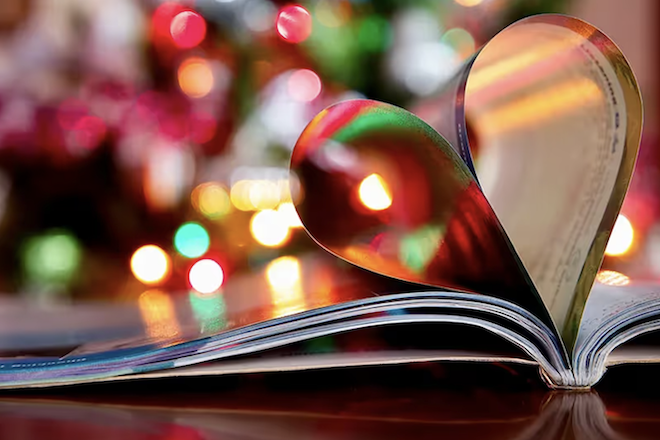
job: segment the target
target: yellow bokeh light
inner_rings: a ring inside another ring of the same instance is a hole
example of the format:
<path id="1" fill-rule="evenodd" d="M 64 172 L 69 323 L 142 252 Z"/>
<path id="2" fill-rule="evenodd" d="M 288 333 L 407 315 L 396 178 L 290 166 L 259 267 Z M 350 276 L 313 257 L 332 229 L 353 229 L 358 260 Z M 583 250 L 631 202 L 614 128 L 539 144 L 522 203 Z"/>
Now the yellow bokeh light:
<path id="1" fill-rule="evenodd" d="M 599 283 L 608 285 L 617 286 L 624 286 L 630 284 L 630 278 L 623 274 L 615 271 L 609 270 L 600 270 L 596 278 Z"/>
<path id="2" fill-rule="evenodd" d="M 360 201 L 368 208 L 375 211 L 378 211 L 386 209 L 390 207 L 392 203 L 392 198 L 391 193 L 385 182 L 380 175 L 374 173 L 365 178 L 360 184 L 358 190 Z"/>
<path id="3" fill-rule="evenodd" d="M 274 312 L 275 317 L 288 315 L 305 310 L 305 299 L 303 294 L 302 285 L 301 265 L 297 258 L 290 256 L 284 256 L 270 262 L 267 267 L 266 272 L 266 277 L 273 296 Z"/>
<path id="4" fill-rule="evenodd" d="M 301 275 L 300 264 L 297 258 L 289 256 L 285 256 L 276 259 L 269 263 L 266 272 L 268 283 L 276 292 L 285 292 L 293 288 L 298 283 L 300 283 Z"/>
<path id="5" fill-rule="evenodd" d="M 288 202 L 292 200 L 292 196 L 288 180 L 249 179 L 244 179 L 236 182 L 231 186 L 230 195 L 230 199 L 233 206 L 242 211 L 255 211 L 276 209 L 282 202 Z M 298 190 L 295 195 L 300 195 Z"/>
<path id="6" fill-rule="evenodd" d="M 251 181 L 247 180 L 241 180 L 232 185 L 230 192 L 230 199 L 233 205 L 238 209 L 242 211 L 246 211 L 255 210 L 250 200 L 249 194 L 251 185 Z"/>
<path id="7" fill-rule="evenodd" d="M 472 7 L 477 6 L 483 2 L 483 0 L 455 0 L 456 3 L 462 6 L 467 7 Z"/>
<path id="8" fill-rule="evenodd" d="M 213 88 L 214 84 L 214 79 L 211 67 L 206 60 L 199 58 L 192 58 L 183 62 L 178 69 L 178 80 L 181 90 L 187 95 L 192 98 L 200 98 L 209 94 Z"/>
<path id="9" fill-rule="evenodd" d="M 146 284 L 156 284 L 164 280 L 170 274 L 170 261 L 169 257 L 165 251 L 159 247 L 154 245 L 146 245 L 135 251 L 130 262 L 131 269 L 135 277 L 140 281 Z"/>
<path id="10" fill-rule="evenodd" d="M 289 228 L 299 228 L 303 226 L 303 225 L 294 206 L 293 202 L 284 202 L 286 203 L 281 203 L 277 210 L 281 214 L 285 220 Z"/>
<path id="11" fill-rule="evenodd" d="M 289 227 L 285 218 L 280 212 L 273 210 L 263 210 L 254 214 L 250 223 L 250 228 L 252 235 L 257 242 L 268 247 L 277 247 L 282 245 L 289 239 Z"/>
<path id="12" fill-rule="evenodd" d="M 256 180 L 251 182 L 248 192 L 249 200 L 254 209 L 259 210 L 272 209 L 276 207 L 280 200 L 280 191 L 277 182 L 266 180 Z"/>
<path id="13" fill-rule="evenodd" d="M 170 297 L 164 292 L 157 290 L 150 290 L 141 294 L 138 300 L 138 305 L 147 334 L 153 338 L 170 338 L 176 336 L 180 330 L 173 303 Z"/>
<path id="14" fill-rule="evenodd" d="M 333 28 L 344 25 L 350 18 L 351 14 L 351 6 L 349 1 L 345 0 L 319 0 L 316 7 L 315 14 L 316 17 L 320 23 L 327 27 Z"/>
<path id="15" fill-rule="evenodd" d="M 628 219 L 623 215 L 620 214 L 617 219 L 608 242 L 605 252 L 606 255 L 613 256 L 619 256 L 628 252 L 633 244 L 634 236 L 634 230 L 632 225 Z"/>
<path id="16" fill-rule="evenodd" d="M 226 189 L 220 185 L 215 183 L 205 183 L 196 187 L 192 194 L 192 202 L 195 209 L 208 218 L 213 220 L 222 218 L 231 211 L 231 203 L 229 195 Z"/>

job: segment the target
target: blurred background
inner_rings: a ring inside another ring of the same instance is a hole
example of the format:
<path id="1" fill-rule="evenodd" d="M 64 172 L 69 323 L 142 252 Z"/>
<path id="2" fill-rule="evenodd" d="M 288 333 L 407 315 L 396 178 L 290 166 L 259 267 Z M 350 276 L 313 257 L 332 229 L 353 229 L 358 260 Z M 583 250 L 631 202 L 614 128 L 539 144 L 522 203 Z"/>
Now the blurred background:
<path id="1" fill-rule="evenodd" d="M 1 0 L 0 5 L 0 289 L 44 302 L 89 299 L 163 301 L 165 290 L 212 294 L 234 275 L 266 264 L 269 284 L 288 287 L 300 277 L 296 254 L 315 247 L 300 225 L 292 203 L 303 195 L 288 169 L 289 156 L 299 134 L 313 116 L 332 103 L 349 98 L 366 97 L 410 108 L 439 90 L 468 56 L 508 24 L 528 15 L 546 12 L 569 13 L 590 22 L 608 34 L 625 52 L 639 80 L 645 104 L 645 130 L 635 178 L 609 246 L 600 282 L 626 284 L 631 276 L 660 280 L 660 157 L 657 152 L 657 26 L 660 15 L 655 0 L 312 0 L 295 4 L 274 0 Z"/>

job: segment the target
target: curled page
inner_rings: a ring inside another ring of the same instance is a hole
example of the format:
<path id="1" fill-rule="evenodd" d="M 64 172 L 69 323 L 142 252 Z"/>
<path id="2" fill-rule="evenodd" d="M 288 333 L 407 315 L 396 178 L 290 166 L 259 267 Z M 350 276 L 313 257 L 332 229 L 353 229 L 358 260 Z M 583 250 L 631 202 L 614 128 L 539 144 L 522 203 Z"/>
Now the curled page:
<path id="1" fill-rule="evenodd" d="M 415 111 L 446 138 L 473 173 L 555 321 L 569 350 L 574 344 L 586 300 L 601 262 L 606 244 L 627 190 L 638 152 L 642 123 L 641 97 L 633 72 L 621 52 L 609 38 L 591 25 L 575 18 L 555 15 L 540 15 L 519 21 L 498 34 L 476 54 L 438 97 L 420 104 Z"/>

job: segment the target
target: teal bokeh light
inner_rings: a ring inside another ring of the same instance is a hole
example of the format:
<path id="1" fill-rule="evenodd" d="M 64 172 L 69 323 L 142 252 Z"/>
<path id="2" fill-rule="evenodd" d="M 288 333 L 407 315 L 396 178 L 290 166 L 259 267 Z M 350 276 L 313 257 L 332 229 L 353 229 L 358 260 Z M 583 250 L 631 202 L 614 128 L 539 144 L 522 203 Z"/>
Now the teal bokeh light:
<path id="1" fill-rule="evenodd" d="M 198 223 L 192 222 L 182 224 L 176 232 L 174 238 L 174 245 L 176 250 L 182 255 L 188 258 L 196 258 L 201 256 L 206 253 L 210 245 L 210 238 L 208 233 L 203 226 Z"/>

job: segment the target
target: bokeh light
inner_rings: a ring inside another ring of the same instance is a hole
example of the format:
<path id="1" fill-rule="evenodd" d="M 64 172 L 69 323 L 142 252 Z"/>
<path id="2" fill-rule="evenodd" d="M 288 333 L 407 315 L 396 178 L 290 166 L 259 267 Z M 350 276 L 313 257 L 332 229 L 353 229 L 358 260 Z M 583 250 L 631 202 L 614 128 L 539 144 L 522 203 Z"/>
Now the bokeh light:
<path id="1" fill-rule="evenodd" d="M 71 143 L 70 147 L 77 150 L 91 150 L 98 146 L 106 135 L 106 126 L 102 119 L 95 116 L 84 116 L 75 124 L 70 134 Z"/>
<path id="2" fill-rule="evenodd" d="M 298 43 L 302 42 L 308 38 L 312 31 L 312 19 L 310 13 L 303 6 L 297 5 L 290 5 L 282 8 L 277 15 L 276 24 L 276 28 L 279 35 L 286 41 L 292 43 Z"/>
<path id="3" fill-rule="evenodd" d="M 191 48 L 200 44 L 206 36 L 206 23 L 203 17 L 199 14 L 193 11 L 182 11 L 173 18 L 170 25 L 170 33 L 176 45 L 180 48 Z"/>
<path id="4" fill-rule="evenodd" d="M 272 289 L 277 292 L 282 293 L 294 288 L 301 281 L 301 273 L 300 264 L 297 258 L 290 256 L 284 256 L 271 261 L 268 265 L 266 271 L 267 280 Z"/>
<path id="5" fill-rule="evenodd" d="M 87 104 L 79 99 L 71 98 L 63 101 L 59 106 L 57 112 L 57 119 L 61 127 L 65 130 L 72 130 L 81 119 L 89 114 L 89 110 Z"/>
<path id="6" fill-rule="evenodd" d="M 610 270 L 601 270 L 597 275 L 597 281 L 602 284 L 610 285 L 615 286 L 624 286 L 630 284 L 630 278 L 623 274 L 616 271 Z"/>
<path id="7" fill-rule="evenodd" d="M 174 237 L 174 245 L 176 250 L 182 255 L 189 258 L 196 258 L 201 256 L 209 250 L 210 242 L 210 236 L 203 226 L 198 223 L 192 222 L 185 223 L 178 228 Z"/>
<path id="8" fill-rule="evenodd" d="M 196 262 L 191 268 L 188 276 L 190 285 L 198 292 L 204 294 L 209 294 L 217 291 L 222 285 L 224 281 L 224 272 L 219 263 L 211 259 L 203 259 Z"/>
<path id="9" fill-rule="evenodd" d="M 391 193 L 386 183 L 379 174 L 374 173 L 365 178 L 359 185 L 358 193 L 361 202 L 369 209 L 376 211 L 384 210 L 390 207 L 392 203 L 392 198 Z"/>
<path id="10" fill-rule="evenodd" d="M 232 203 L 238 210 L 245 211 L 249 211 L 253 209 L 253 207 L 250 201 L 249 193 L 251 184 L 251 182 L 247 180 L 241 180 L 232 185 L 230 192 L 230 199 Z"/>
<path id="11" fill-rule="evenodd" d="M 392 32 L 390 24 L 388 20 L 381 16 L 373 15 L 363 19 L 360 25 L 357 35 L 357 41 L 359 45 L 367 51 L 376 52 L 384 50 L 390 45 L 392 38 Z"/>
<path id="12" fill-rule="evenodd" d="M 319 0 L 315 9 L 315 16 L 321 24 L 327 27 L 333 28 L 341 26 L 347 23 L 351 16 L 351 3 L 347 0 Z"/>
<path id="13" fill-rule="evenodd" d="M 66 231 L 53 231 L 42 235 L 30 238 L 25 245 L 23 253 L 23 263 L 26 276 L 30 281 L 40 283 L 66 283 L 70 281 L 78 269 L 81 261 L 82 252 L 80 243 L 72 234 Z"/>
<path id="14" fill-rule="evenodd" d="M 630 249 L 634 240 L 634 230 L 632 225 L 628 219 L 624 215 L 620 214 L 616 221 L 607 245 L 605 252 L 606 255 L 613 256 L 620 256 L 626 254 Z"/>
<path id="15" fill-rule="evenodd" d="M 248 197 L 252 208 L 258 210 L 271 209 L 276 207 L 280 199 L 280 191 L 276 182 L 268 180 L 257 180 L 255 181 L 251 181 L 248 191 Z"/>
<path id="16" fill-rule="evenodd" d="M 284 256 L 271 261 L 266 268 L 266 278 L 273 296 L 273 317 L 277 317 L 289 315 L 303 311 L 305 308 L 305 297 L 303 293 L 301 267 L 299 260 L 292 256 Z"/>
<path id="17" fill-rule="evenodd" d="M 285 221 L 289 228 L 299 228 L 303 226 L 303 225 L 293 203 L 291 202 L 285 202 L 281 203 L 277 210 Z"/>
<path id="18" fill-rule="evenodd" d="M 165 251 L 156 245 L 146 245 L 136 250 L 130 260 L 130 264 L 133 275 L 140 281 L 146 284 L 156 284 L 162 282 L 170 273 L 171 266 L 169 257 Z"/>
<path id="19" fill-rule="evenodd" d="M 462 6 L 467 7 L 474 7 L 479 5 L 484 1 L 482 0 L 455 0 L 456 3 Z"/>
<path id="20" fill-rule="evenodd" d="M 265 32 L 273 28 L 277 11 L 276 7 L 270 1 L 258 0 L 248 0 L 245 4 L 243 11 L 242 18 L 247 28 L 254 32 Z"/>
<path id="21" fill-rule="evenodd" d="M 314 100 L 320 95 L 322 88 L 322 84 L 318 75 L 314 72 L 308 69 L 301 69 L 292 73 L 288 80 L 288 90 L 290 95 L 296 100 L 303 102 L 309 102 Z"/>
<path id="22" fill-rule="evenodd" d="M 185 60 L 180 66 L 178 70 L 178 82 L 181 89 L 186 95 L 192 98 L 201 98 L 209 94 L 212 90 L 214 86 L 214 78 L 212 69 L 207 60 L 198 57 Z"/>
<path id="23" fill-rule="evenodd" d="M 268 247 L 277 247 L 283 245 L 289 237 L 289 227 L 286 218 L 280 212 L 273 210 L 263 210 L 254 214 L 250 223 L 250 230 L 254 239 L 259 243 Z"/>
<path id="24" fill-rule="evenodd" d="M 191 196 L 193 207 L 204 216 L 212 220 L 216 220 L 222 218 L 231 212 L 232 207 L 229 195 L 226 189 L 217 183 L 209 182 L 197 186 L 193 191 Z"/>
<path id="25" fill-rule="evenodd" d="M 454 28 L 445 32 L 441 38 L 441 42 L 446 44 L 455 50 L 463 60 L 475 52 L 475 41 L 472 35 L 466 30 L 462 28 Z"/>
<path id="26" fill-rule="evenodd" d="M 247 180 L 243 179 L 236 182 L 232 185 L 230 192 L 230 198 L 231 202 L 236 209 L 243 211 L 250 211 L 272 209 L 276 209 L 281 202 L 291 200 L 292 196 L 289 186 L 289 182 L 285 180 L 269 180 L 265 179 Z M 298 196 L 299 190 L 296 194 Z"/>

